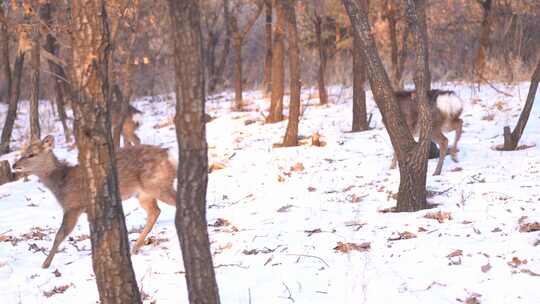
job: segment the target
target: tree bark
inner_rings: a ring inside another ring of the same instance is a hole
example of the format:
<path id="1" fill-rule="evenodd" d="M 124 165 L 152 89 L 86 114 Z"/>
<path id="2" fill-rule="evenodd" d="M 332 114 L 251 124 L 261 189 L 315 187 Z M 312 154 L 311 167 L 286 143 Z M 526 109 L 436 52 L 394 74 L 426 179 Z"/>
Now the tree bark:
<path id="1" fill-rule="evenodd" d="M 353 62 L 353 105 L 352 132 L 357 132 L 364 131 L 369 129 L 369 123 L 367 120 L 366 97 L 365 87 L 366 77 L 366 65 L 359 40 L 358 36 L 353 33 L 353 46 L 352 50 Z"/>
<path id="2" fill-rule="evenodd" d="M 0 185 L 10 182 L 14 180 L 14 175 L 11 171 L 11 168 L 9 163 L 7 160 L 4 160 L 0 161 Z"/>
<path id="3" fill-rule="evenodd" d="M 209 92 L 215 92 L 217 85 L 222 79 L 225 68 L 226 63 L 230 50 L 231 31 L 230 27 L 229 4 L 229 0 L 223 0 L 223 8 L 224 24 L 226 33 L 224 41 L 224 47 L 223 45 L 222 55 L 215 70 L 214 75 L 211 75 L 209 86 Z"/>
<path id="4" fill-rule="evenodd" d="M 263 81 L 265 94 L 268 95 L 271 93 L 271 88 L 272 66 L 272 57 L 273 59 L 272 46 L 272 0 L 265 0 L 265 45 L 266 51 L 265 55 L 264 74 L 264 79 Z"/>
<path id="5" fill-rule="evenodd" d="M 127 234 L 118 186 L 109 112 L 110 106 L 110 90 L 109 86 L 111 57 L 110 37 L 104 0 L 100 1 L 71 1 L 73 65 L 71 84 L 79 91 L 72 96 L 75 119 L 76 140 L 79 151 L 79 162 L 85 187 L 84 191 L 90 206 L 87 212 L 90 225 L 92 252 L 92 262 L 101 303 L 142 303 L 130 258 Z"/>
<path id="6" fill-rule="evenodd" d="M 516 150 L 517 146 L 522 135 L 526 125 L 532 109 L 534 102 L 540 79 L 540 59 L 537 64 L 534 72 L 531 78 L 531 82 L 528 93 L 525 105 L 521 113 L 518 121 L 514 129 L 510 134 L 510 127 L 508 126 L 504 127 L 504 144 L 502 150 L 509 151 Z"/>
<path id="7" fill-rule="evenodd" d="M 425 186 L 426 182 L 426 168 L 427 146 L 426 134 L 430 126 L 425 127 L 426 119 L 429 123 L 429 111 L 425 113 L 426 100 L 421 100 L 420 112 L 421 120 L 420 145 L 415 142 L 401 114 L 389 77 L 385 70 L 377 50 L 374 37 L 368 20 L 367 5 L 366 1 L 342 0 L 361 44 L 368 68 L 368 75 L 374 98 L 381 112 L 384 123 L 399 161 L 400 173 L 400 183 L 397 201 L 397 211 L 413 211 L 422 209 L 427 207 Z M 418 58 L 425 60 L 427 54 L 417 54 Z M 408 6 L 414 5 L 413 0 L 408 0 Z M 419 44 L 426 41 L 418 41 Z M 425 90 L 421 86 L 419 90 Z M 420 48 L 425 49 L 423 44 Z M 425 153 L 421 153 L 422 149 Z"/>
<path id="8" fill-rule="evenodd" d="M 300 58 L 298 40 L 298 36 L 296 16 L 294 1 L 286 0 L 280 0 L 286 11 L 287 29 L 287 35 L 289 50 L 290 95 L 289 108 L 289 118 L 285 136 L 283 142 L 283 146 L 298 146 L 298 132 L 300 109 L 301 86 L 300 73 Z"/>
<path id="9" fill-rule="evenodd" d="M 20 87 L 22 75 L 22 71 L 24 62 L 25 54 L 24 52 L 18 51 L 16 56 L 14 65 L 13 70 L 13 75 L 11 83 L 9 86 L 9 100 L 8 109 L 4 126 L 2 132 L 0 144 L 0 154 L 10 153 L 10 144 L 14 123 L 16 119 L 17 115 L 17 110 L 18 102 L 20 95 Z M 7 49 L 7 42 L 4 42 L 4 45 Z M 7 58 L 5 59 L 9 60 L 9 56 L 4 58 Z M 7 55 L 3 52 L 5 57 Z"/>
<path id="10" fill-rule="evenodd" d="M 278 2 L 276 6 L 276 20 L 274 32 L 272 67 L 271 77 L 272 79 L 271 103 L 268 116 L 265 121 L 268 123 L 275 123 L 283 120 L 283 104 L 285 71 L 284 68 L 284 57 L 285 49 L 284 42 L 286 21 L 285 12 L 283 6 Z"/>
<path id="11" fill-rule="evenodd" d="M 492 0 L 477 0 L 482 7 L 483 11 L 483 17 L 480 32 L 478 49 L 475 57 L 474 68 L 477 78 L 478 76 L 480 81 L 484 78 L 483 74 L 485 69 L 487 53 L 490 45 L 491 26 L 493 18 L 492 15 Z"/>
<path id="12" fill-rule="evenodd" d="M 317 14 L 314 19 L 315 31 L 319 56 L 319 61 L 318 84 L 319 96 L 320 104 L 328 104 L 328 97 L 325 84 L 325 78 L 327 62 L 327 58 L 326 45 L 323 40 L 322 34 L 322 26 L 323 20 L 321 16 Z"/>
<path id="13" fill-rule="evenodd" d="M 175 122 L 179 153 L 177 208 L 175 222 L 184 261 L 189 299 L 190 303 L 197 304 L 215 304 L 220 303 L 218 288 L 214 271 L 206 218 L 206 194 L 208 178 L 208 169 L 207 148 L 204 117 L 205 113 L 204 76 L 199 7 L 197 0 L 188 0 L 184 1 L 168 0 L 171 20 L 171 28 L 175 53 L 176 93 L 177 100 Z"/>
<path id="14" fill-rule="evenodd" d="M 37 16 L 32 16 L 32 38 L 31 61 L 30 65 L 31 67 L 31 83 L 30 106 L 30 140 L 33 142 L 41 139 L 41 133 L 39 119 L 39 95 L 40 75 L 39 71 L 40 67 L 40 50 L 41 46 L 40 44 L 39 21 Z"/>
<path id="15" fill-rule="evenodd" d="M 71 131 L 67 123 L 67 116 L 65 108 L 65 95 L 69 96 L 68 90 L 65 87 L 69 85 L 66 78 L 66 74 L 63 67 L 57 63 L 53 62 L 52 60 L 48 60 L 48 64 L 50 69 L 53 73 L 54 88 L 56 96 L 56 104 L 58 115 L 62 125 L 66 142 L 72 142 Z M 54 8 L 50 0 L 48 0 L 41 6 L 40 15 L 41 20 L 50 28 L 52 28 L 53 19 L 52 17 Z M 55 36 L 50 33 L 47 33 L 44 49 L 54 56 L 59 56 L 59 47 Z"/>

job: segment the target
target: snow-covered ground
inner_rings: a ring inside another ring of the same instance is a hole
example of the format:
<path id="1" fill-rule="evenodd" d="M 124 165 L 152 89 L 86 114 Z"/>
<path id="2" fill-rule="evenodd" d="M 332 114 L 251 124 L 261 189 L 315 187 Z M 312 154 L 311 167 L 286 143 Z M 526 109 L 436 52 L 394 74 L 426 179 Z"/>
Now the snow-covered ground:
<path id="1" fill-rule="evenodd" d="M 225 167 L 210 174 L 208 193 L 208 221 L 214 259 L 222 303 L 540 303 L 540 239 L 539 232 L 520 232 L 520 226 L 540 221 L 540 111 L 538 105 L 534 108 L 521 143 L 533 146 L 516 152 L 498 152 L 492 147 L 503 142 L 502 127 L 509 123 L 514 126 L 527 94 L 528 82 L 518 86 L 496 86 L 510 97 L 487 86 L 480 89 L 458 84 L 439 84 L 434 86 L 455 89 L 466 102 L 464 130 L 458 164 L 447 158 L 440 177 L 429 176 L 427 185 L 436 208 L 412 213 L 383 213 L 379 211 L 394 205 L 399 178 L 397 170 L 388 170 L 392 153 L 389 140 L 370 96 L 367 110 L 373 113 L 372 130 L 361 133 L 350 133 L 352 104 L 350 88 L 331 87 L 331 105 L 319 106 L 313 90 L 305 90 L 300 135 L 307 137 L 318 131 L 327 144 L 323 147 L 304 145 L 292 148 L 272 148 L 283 138 L 286 122 L 263 125 L 263 115 L 269 103 L 256 92 L 246 92 L 249 112 L 229 112 L 232 96 L 228 93 L 213 97 L 207 102 L 208 113 L 217 118 L 207 124 L 210 163 L 220 163 Z M 18 181 L 0 186 L 0 303 L 97 303 L 98 296 L 92 271 L 88 224 L 84 215 L 68 240 L 64 241 L 49 270 L 40 268 L 61 220 L 62 212 L 54 198 L 34 176 L 28 181 Z M 174 225 L 174 208 L 161 204 L 162 213 L 151 234 L 153 240 L 132 260 L 146 303 L 187 303 L 183 264 Z M 135 105 L 144 111 L 144 122 L 138 133 L 144 143 L 162 145 L 177 150 L 174 127 L 167 123 L 174 116 L 174 100 L 168 95 L 152 101 L 148 98 L 136 101 Z M 145 213 L 133 198 L 124 203 L 130 241 L 134 241 L 145 221 Z M 54 132 L 58 143 L 55 154 L 76 163 L 76 151 L 70 151 L 64 143 L 59 122 L 51 122 L 44 122 L 44 132 Z M 22 105 L 14 134 L 18 139 L 26 133 L 26 105 Z M 49 103 L 43 103 L 44 117 L 53 117 Z M 1 158 L 13 161 L 18 155 L 12 153 Z M 429 173 L 433 172 L 437 160 L 430 160 Z M 439 211 L 439 220 L 424 217 Z"/>

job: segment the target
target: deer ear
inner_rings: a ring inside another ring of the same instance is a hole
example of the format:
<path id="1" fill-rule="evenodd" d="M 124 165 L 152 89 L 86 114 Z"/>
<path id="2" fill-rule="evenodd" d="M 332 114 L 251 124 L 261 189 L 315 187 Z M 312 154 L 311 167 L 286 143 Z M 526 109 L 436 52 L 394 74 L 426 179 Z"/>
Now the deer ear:
<path id="1" fill-rule="evenodd" d="M 53 136 L 51 135 L 49 135 L 44 138 L 43 137 L 42 143 L 42 147 L 45 148 L 51 149 L 54 148 L 55 140 Z"/>

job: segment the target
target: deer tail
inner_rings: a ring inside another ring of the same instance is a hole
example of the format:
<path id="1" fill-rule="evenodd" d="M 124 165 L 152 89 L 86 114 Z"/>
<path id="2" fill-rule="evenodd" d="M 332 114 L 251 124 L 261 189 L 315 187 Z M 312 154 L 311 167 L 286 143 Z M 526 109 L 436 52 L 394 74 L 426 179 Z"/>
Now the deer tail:
<path id="1" fill-rule="evenodd" d="M 463 110 L 463 103 L 462 99 L 453 92 L 445 93 L 438 95 L 436 101 L 436 105 L 439 111 L 441 111 L 445 116 L 454 118 L 458 118 Z"/>

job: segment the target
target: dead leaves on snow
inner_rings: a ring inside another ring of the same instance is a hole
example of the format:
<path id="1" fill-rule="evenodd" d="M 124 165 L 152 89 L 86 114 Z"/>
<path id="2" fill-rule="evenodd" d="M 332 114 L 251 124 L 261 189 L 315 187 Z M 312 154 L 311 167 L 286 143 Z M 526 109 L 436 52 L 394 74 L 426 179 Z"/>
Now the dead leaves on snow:
<path id="1" fill-rule="evenodd" d="M 430 219 L 434 219 L 438 221 L 439 223 L 443 223 L 446 220 L 452 220 L 452 217 L 450 212 L 436 211 L 438 212 L 429 212 L 423 217 Z"/>
<path id="2" fill-rule="evenodd" d="M 403 231 L 405 232 L 395 233 L 387 239 L 390 241 L 405 240 L 415 238 L 417 238 L 417 235 L 413 233 L 408 231 Z"/>
<path id="3" fill-rule="evenodd" d="M 526 221 L 528 217 L 526 216 L 522 216 L 518 221 L 520 227 L 519 230 L 521 232 L 526 232 L 524 233 L 531 232 L 540 231 L 540 223 L 535 221 L 536 222 L 526 222 Z"/>
<path id="4" fill-rule="evenodd" d="M 48 298 L 52 297 L 53 295 L 60 294 L 64 293 L 71 285 L 60 285 L 62 286 L 57 286 L 52 289 L 52 290 L 43 292 L 43 295 Z"/>
<path id="5" fill-rule="evenodd" d="M 370 242 L 365 242 L 360 244 L 356 243 L 342 242 L 338 242 L 336 246 L 333 249 L 339 252 L 344 253 L 349 253 L 350 251 L 354 251 L 365 252 L 370 250 L 371 248 Z"/>

